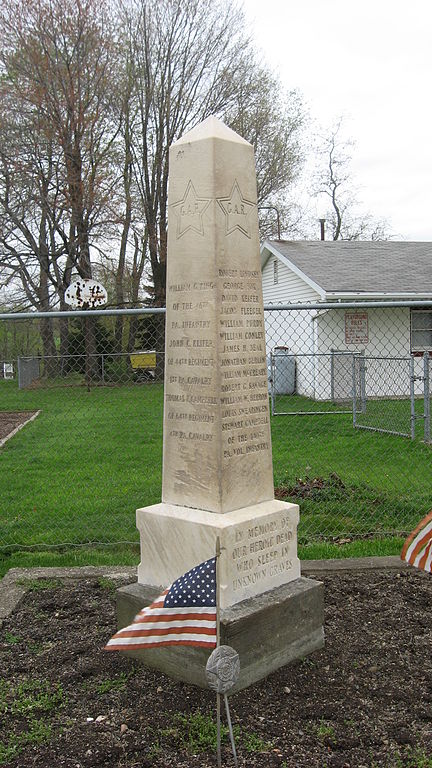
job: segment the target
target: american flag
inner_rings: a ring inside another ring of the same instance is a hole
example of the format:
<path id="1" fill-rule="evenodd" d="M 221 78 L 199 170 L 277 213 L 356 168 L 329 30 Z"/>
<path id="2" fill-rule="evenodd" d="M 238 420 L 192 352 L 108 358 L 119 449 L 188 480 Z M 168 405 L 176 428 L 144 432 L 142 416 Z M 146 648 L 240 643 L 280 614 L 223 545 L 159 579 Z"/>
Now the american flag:
<path id="1" fill-rule="evenodd" d="M 198 565 L 179 578 L 169 587 L 149 606 L 142 609 L 135 618 L 132 624 L 118 631 L 105 646 L 105 650 L 127 650 L 149 648 L 167 645 L 186 645 L 212 648 L 216 647 L 216 558 L 212 558 Z"/>
<path id="2" fill-rule="evenodd" d="M 431 572 L 432 558 L 432 511 L 430 511 L 420 522 L 405 542 L 401 554 L 401 559 L 414 566 L 427 572 Z"/>

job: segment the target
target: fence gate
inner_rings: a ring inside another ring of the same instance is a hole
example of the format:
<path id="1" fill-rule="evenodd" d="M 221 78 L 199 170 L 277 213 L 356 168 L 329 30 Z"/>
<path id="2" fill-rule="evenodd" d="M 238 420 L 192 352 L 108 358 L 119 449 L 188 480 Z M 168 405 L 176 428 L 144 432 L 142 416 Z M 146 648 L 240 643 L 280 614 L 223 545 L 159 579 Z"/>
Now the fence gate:
<path id="1" fill-rule="evenodd" d="M 425 418 L 424 389 L 425 378 L 420 359 L 413 356 L 407 357 L 375 357 L 367 356 L 358 361 L 365 373 L 360 375 L 360 383 L 353 364 L 352 382 L 353 386 L 353 424 L 354 428 L 390 434 L 414 439 L 416 422 Z M 366 382 L 366 370 L 368 386 L 375 393 L 374 397 L 367 397 Z M 363 389 L 361 384 L 363 378 Z"/>
<path id="2" fill-rule="evenodd" d="M 342 351 L 332 350 L 331 357 L 331 398 L 334 403 L 352 402 L 355 392 L 360 400 L 362 407 L 365 399 L 365 376 L 364 351 L 357 353 Z"/>

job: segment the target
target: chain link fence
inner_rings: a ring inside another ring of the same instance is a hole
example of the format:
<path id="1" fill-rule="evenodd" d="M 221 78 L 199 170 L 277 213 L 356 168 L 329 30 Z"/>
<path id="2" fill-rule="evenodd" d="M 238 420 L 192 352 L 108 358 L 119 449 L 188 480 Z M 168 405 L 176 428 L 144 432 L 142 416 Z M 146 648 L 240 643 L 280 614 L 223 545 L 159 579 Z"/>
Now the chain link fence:
<path id="1" fill-rule="evenodd" d="M 0 549 L 66 547 L 71 545 L 137 543 L 135 508 L 160 502 L 163 410 L 164 310 L 97 311 L 57 313 L 48 316 L 0 315 Z M 270 306 L 265 310 L 266 350 L 272 420 L 272 442 L 276 497 L 300 504 L 299 542 L 304 543 L 319 539 L 342 541 L 358 537 L 404 535 L 432 506 L 429 379 L 432 342 L 432 305 L 369 302 L 360 304 Z"/>

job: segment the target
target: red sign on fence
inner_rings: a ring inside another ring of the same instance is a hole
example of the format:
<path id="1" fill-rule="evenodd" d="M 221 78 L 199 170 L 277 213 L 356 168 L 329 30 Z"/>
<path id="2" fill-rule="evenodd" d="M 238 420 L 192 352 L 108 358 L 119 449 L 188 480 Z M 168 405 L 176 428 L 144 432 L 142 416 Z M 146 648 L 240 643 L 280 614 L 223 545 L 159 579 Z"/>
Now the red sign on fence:
<path id="1" fill-rule="evenodd" d="M 354 312 L 345 311 L 345 343 L 350 344 L 361 345 L 368 344 L 368 312 Z"/>

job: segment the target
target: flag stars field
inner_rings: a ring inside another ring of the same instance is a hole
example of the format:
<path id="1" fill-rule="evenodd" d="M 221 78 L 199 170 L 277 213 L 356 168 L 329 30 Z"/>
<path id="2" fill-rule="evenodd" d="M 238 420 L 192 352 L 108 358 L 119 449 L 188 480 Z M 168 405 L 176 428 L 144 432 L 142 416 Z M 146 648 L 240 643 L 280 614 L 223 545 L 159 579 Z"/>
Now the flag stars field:
<path id="1" fill-rule="evenodd" d="M 147 648 L 165 645 L 190 645 L 211 648 L 216 647 L 216 558 L 213 558 L 192 569 L 178 579 L 168 588 L 149 606 L 142 609 L 135 618 L 132 624 L 122 629 L 114 635 L 105 647 L 106 650 L 122 650 Z"/>

